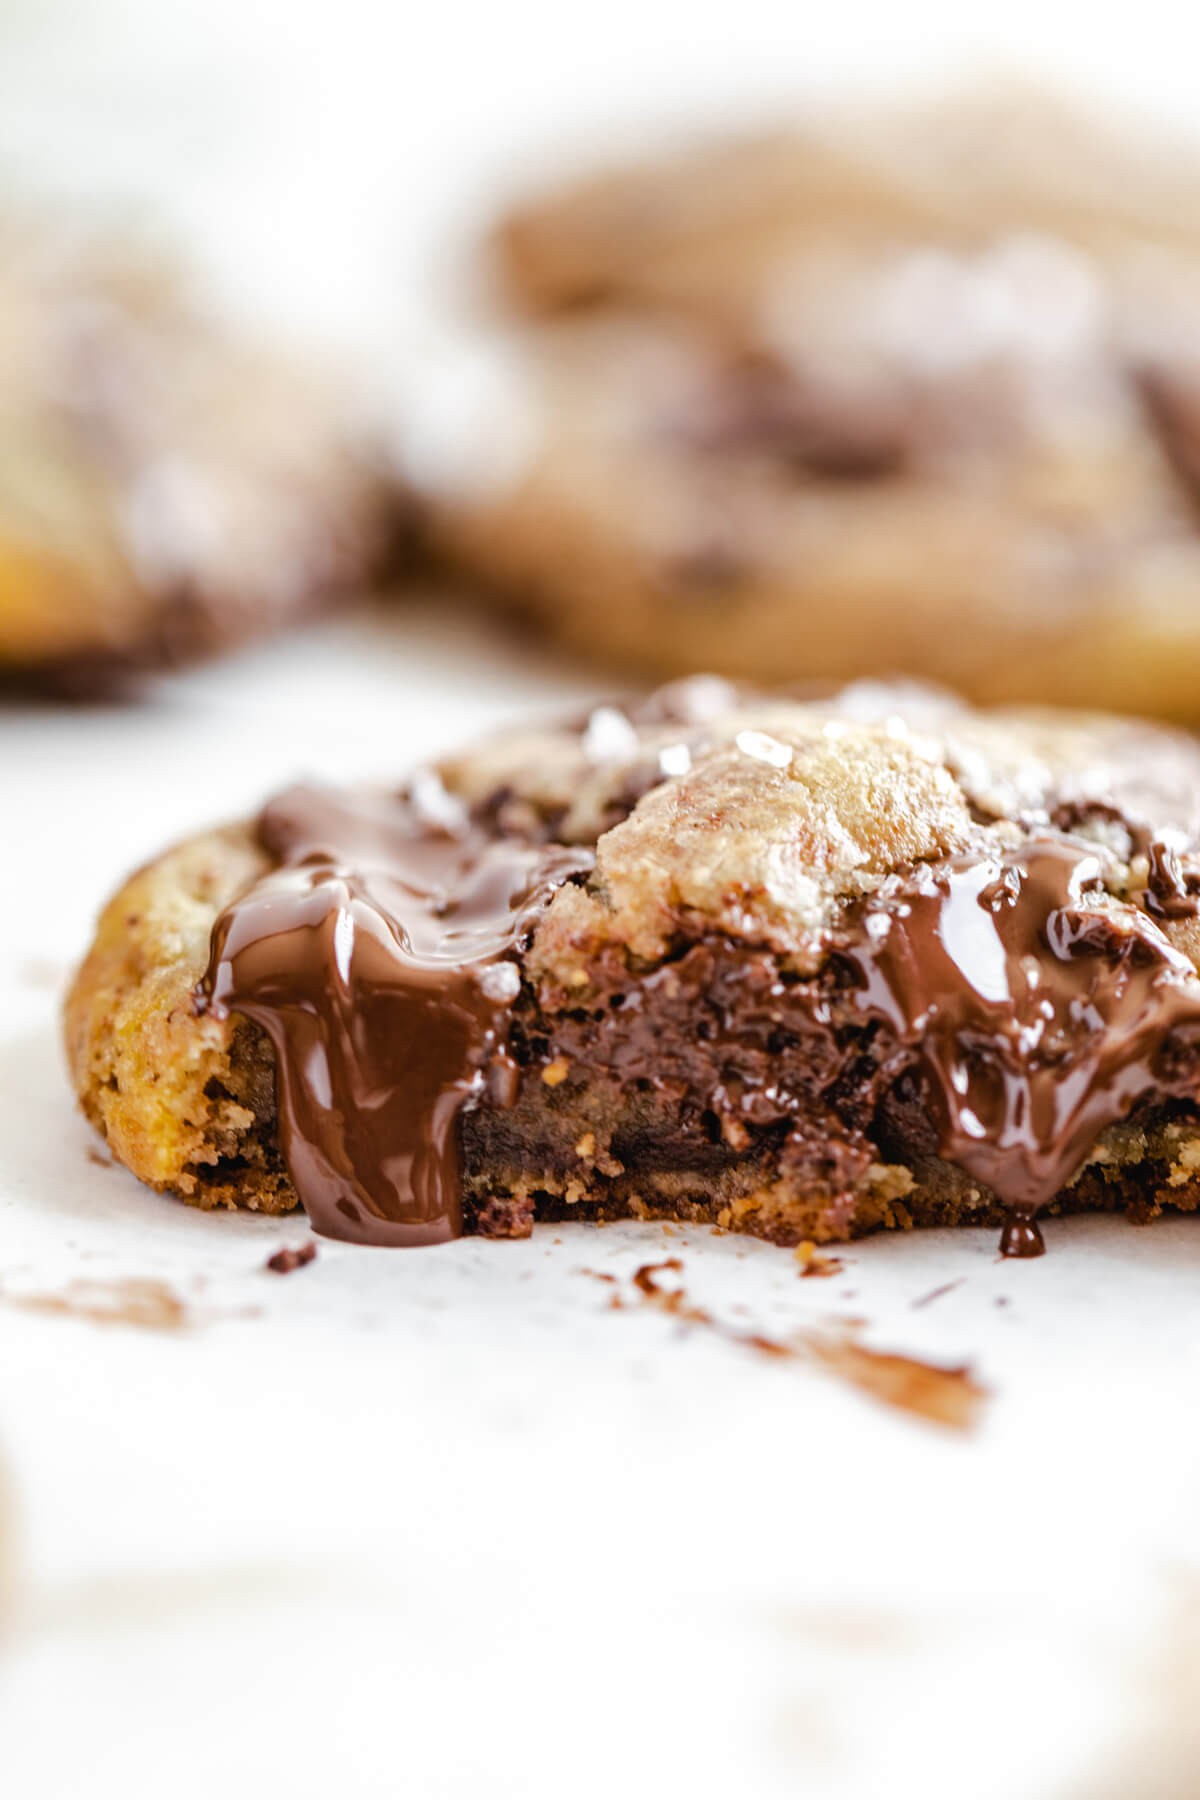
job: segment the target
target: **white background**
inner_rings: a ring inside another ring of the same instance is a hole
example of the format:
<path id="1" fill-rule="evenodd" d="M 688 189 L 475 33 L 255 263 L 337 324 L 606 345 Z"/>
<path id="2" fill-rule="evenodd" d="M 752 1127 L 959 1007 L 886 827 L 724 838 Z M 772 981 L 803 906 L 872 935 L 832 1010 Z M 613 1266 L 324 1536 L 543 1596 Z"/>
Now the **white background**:
<path id="1" fill-rule="evenodd" d="M 12 1298 L 121 1274 L 165 1278 L 189 1304 L 191 1328 L 171 1336 L 0 1307 L 0 1455 L 9 1592 L 0 1680 L 0 1789 L 23 1800 L 233 1794 L 453 1796 L 651 1794 L 1083 1800 L 1200 1792 L 1200 1547 L 1197 1526 L 1200 1229 L 1187 1219 L 1140 1231 L 1102 1220 L 1052 1224 L 1043 1262 L 1001 1264 L 990 1234 L 931 1234 L 856 1245 L 833 1280 L 801 1282 L 788 1254 L 700 1232 L 545 1230 L 526 1245 L 465 1244 L 409 1256 L 323 1245 L 317 1264 L 281 1282 L 260 1264 L 301 1227 L 195 1215 L 90 1162 L 59 1066 L 56 990 L 107 890 L 166 840 L 240 809 L 295 773 L 384 775 L 497 719 L 594 692 L 587 677 L 431 603 L 386 618 L 351 617 L 154 688 L 139 707 L 74 712 L 10 705 L 0 721 L 0 1292 Z M 693 120 L 752 118 L 812 86 L 1005 65 L 1058 73 L 1185 123 L 1194 104 L 1196 31 L 1179 38 L 1181 10 L 792 4 L 423 5 L 10 1 L 0 8 L 0 154 L 20 181 L 67 192 L 188 244 L 229 303 L 340 349 L 382 406 L 453 354 L 447 308 L 463 284 L 463 241 L 509 182 Z M 614 1311 L 586 1267 L 621 1274 L 667 1253 L 684 1257 L 689 1290 L 731 1321 L 772 1331 L 858 1317 L 876 1345 L 972 1364 L 991 1396 L 980 1430 L 962 1439 L 878 1406 L 804 1364 L 776 1364 L 645 1310 Z"/>

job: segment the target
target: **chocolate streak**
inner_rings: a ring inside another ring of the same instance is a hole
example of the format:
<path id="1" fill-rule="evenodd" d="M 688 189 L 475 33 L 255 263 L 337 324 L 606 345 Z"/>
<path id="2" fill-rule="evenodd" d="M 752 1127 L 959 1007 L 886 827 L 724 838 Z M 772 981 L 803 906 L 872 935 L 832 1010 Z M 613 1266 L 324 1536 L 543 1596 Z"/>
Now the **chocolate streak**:
<path id="1" fill-rule="evenodd" d="M 301 786 L 275 799 L 260 818 L 258 834 L 279 865 L 222 915 L 214 929 L 209 967 L 197 993 L 197 1008 L 222 1019 L 233 1009 L 261 1025 L 276 1048 L 281 1150 L 314 1229 L 326 1236 L 376 1244 L 417 1245 L 444 1242 L 461 1233 L 460 1113 L 486 1095 L 490 1105 L 504 1107 L 516 1097 L 517 1071 L 504 1052 L 511 1010 L 522 984 L 513 954 L 561 881 L 592 864 L 590 852 L 486 838 L 472 828 L 434 823 L 408 797 L 341 794 Z"/>
<path id="2" fill-rule="evenodd" d="M 886 1022 L 901 1045 L 916 1050 L 936 1113 L 940 1152 L 991 1188 L 1014 1211 L 1001 1244 L 1006 1254 L 1031 1256 L 1045 1248 L 1033 1215 L 1071 1178 L 1101 1131 L 1153 1090 L 1171 1091 L 1172 1079 L 1160 1059 L 1168 1038 L 1200 1039 L 1200 987 L 1191 963 L 1143 912 L 1113 911 L 1104 896 L 1101 858 L 1077 840 L 1045 837 L 988 858 L 962 857 L 917 869 L 900 897 L 871 904 L 857 922 L 862 938 L 844 953 L 856 974 L 860 1009 Z"/>

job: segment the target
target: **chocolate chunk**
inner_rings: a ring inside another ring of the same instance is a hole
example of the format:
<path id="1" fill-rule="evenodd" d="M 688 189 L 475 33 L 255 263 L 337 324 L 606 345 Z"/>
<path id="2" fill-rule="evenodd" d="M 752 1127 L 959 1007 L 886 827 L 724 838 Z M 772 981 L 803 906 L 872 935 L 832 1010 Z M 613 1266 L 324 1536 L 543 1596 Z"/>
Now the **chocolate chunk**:
<path id="1" fill-rule="evenodd" d="M 1200 385 L 1193 376 L 1163 367 L 1145 367 L 1136 372 L 1136 384 L 1142 398 L 1148 418 L 1158 437 L 1171 468 L 1190 499 L 1200 504 Z"/>
<path id="2" fill-rule="evenodd" d="M 746 352 L 715 374 L 704 403 L 679 433 L 691 448 L 715 453 L 748 452 L 762 455 L 796 471 L 832 479 L 871 480 L 899 472 L 910 452 L 911 420 L 901 392 L 881 386 L 868 397 L 839 393 L 835 387 L 801 377 L 764 351 Z"/>
<path id="3" fill-rule="evenodd" d="M 1147 919 L 1141 928 L 1120 924 L 1105 910 L 1099 887 L 1101 860 L 1076 843 L 1047 837 L 985 858 L 961 857 L 918 869 L 896 897 L 863 907 L 854 922 L 859 938 L 843 952 L 860 980 L 856 1003 L 916 1054 L 934 1110 L 940 1151 L 998 1194 L 1015 1212 L 1002 1244 L 1006 1254 L 1033 1255 L 1043 1247 L 1031 1217 L 1068 1182 L 1101 1130 L 1162 1084 L 1157 1054 L 1178 1026 L 1200 1026 L 1200 996 L 1192 966 Z"/>
<path id="4" fill-rule="evenodd" d="M 1199 909 L 1196 892 L 1200 891 L 1200 874 L 1184 874 L 1177 853 L 1158 840 L 1150 843 L 1147 852 L 1149 871 L 1145 901 L 1146 910 L 1158 917 L 1177 920 L 1196 916 Z"/>

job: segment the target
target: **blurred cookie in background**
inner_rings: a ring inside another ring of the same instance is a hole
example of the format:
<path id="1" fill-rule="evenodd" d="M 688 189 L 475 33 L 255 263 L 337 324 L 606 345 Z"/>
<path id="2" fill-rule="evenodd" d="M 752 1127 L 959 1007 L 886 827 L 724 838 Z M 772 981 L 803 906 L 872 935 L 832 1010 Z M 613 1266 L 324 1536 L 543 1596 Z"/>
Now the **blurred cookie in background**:
<path id="1" fill-rule="evenodd" d="M 211 653 L 284 625 L 368 578 L 391 549 L 393 502 L 357 433 L 351 405 L 332 378 L 237 336 L 197 307 L 181 285 L 154 260 L 25 215 L 0 222 L 0 681 L 73 689 L 107 685 L 131 672 Z"/>
<path id="2" fill-rule="evenodd" d="M 570 183 L 516 206 L 497 228 L 493 247 L 507 293 L 524 310 L 542 313 L 623 300 L 688 312 L 739 332 L 769 330 L 772 307 L 785 311 L 814 263 L 878 262 L 882 252 L 919 248 L 979 252 L 1015 233 L 1031 232 L 1073 245 L 1107 267 L 1140 258 L 1154 248 L 1200 255 L 1199 162 L 1195 143 L 1156 138 L 1085 107 L 1021 84 L 996 83 L 930 100 L 808 105 L 795 125 L 755 137 L 714 142 Z"/>
<path id="3" fill-rule="evenodd" d="M 517 338 L 520 402 L 509 405 L 510 445 L 491 470 L 451 471 L 431 509 L 435 551 L 564 640 L 607 660 L 666 671 L 706 666 L 751 678 L 838 678 L 901 669 L 951 682 L 981 700 L 1084 701 L 1194 719 L 1200 712 L 1200 161 L 1116 141 L 1081 117 L 1033 97 L 1009 95 L 927 109 L 827 114 L 800 131 L 607 176 L 513 214 L 497 238 L 508 291 L 530 320 Z"/>

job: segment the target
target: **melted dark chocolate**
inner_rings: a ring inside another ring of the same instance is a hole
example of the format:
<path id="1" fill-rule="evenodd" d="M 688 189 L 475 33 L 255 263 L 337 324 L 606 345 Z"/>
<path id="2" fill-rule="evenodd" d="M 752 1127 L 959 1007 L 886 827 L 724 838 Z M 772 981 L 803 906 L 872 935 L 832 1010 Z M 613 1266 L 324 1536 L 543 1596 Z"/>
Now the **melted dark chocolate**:
<path id="1" fill-rule="evenodd" d="M 1147 911 L 1160 918 L 1177 920 L 1196 916 L 1200 908 L 1197 898 L 1197 876 L 1193 873 L 1185 873 L 1176 852 L 1160 841 L 1149 842 L 1146 851 L 1149 869 L 1144 903 Z"/>
<path id="2" fill-rule="evenodd" d="M 1079 840 L 1044 837 L 988 858 L 962 857 L 918 868 L 896 897 L 872 901 L 855 920 L 857 940 L 845 952 L 857 978 L 859 1008 L 883 1020 L 900 1044 L 916 1051 L 935 1113 L 940 1152 L 990 1188 L 1014 1210 L 1002 1246 L 1006 1254 L 1030 1256 L 1044 1248 L 1033 1215 L 1069 1181 L 1101 1131 L 1166 1081 L 1155 1062 L 1169 1035 L 1200 1035 L 1200 989 L 1191 964 L 1144 914 L 1114 916 L 1103 893 L 1101 857 Z"/>
<path id="3" fill-rule="evenodd" d="M 431 1244 L 461 1232 L 460 1112 L 469 1105 L 511 1105 L 517 1083 L 504 1044 L 521 977 L 513 953 L 560 882 L 592 863 L 590 852 L 481 836 L 474 828 L 431 821 L 410 799 L 295 788 L 269 805 L 258 822 L 261 841 L 279 864 L 218 919 L 197 1005 L 219 1017 L 237 1010 L 264 1028 L 276 1049 L 281 1148 L 315 1230 L 327 1236 L 379 1244 Z"/>
<path id="4" fill-rule="evenodd" d="M 620 959 L 621 1008 L 540 1010 L 521 983 L 519 949 L 558 885 L 592 866 L 592 851 L 540 844 L 458 816 L 448 796 L 340 794 L 299 787 L 271 803 L 259 820 L 259 838 L 276 865 L 219 918 L 197 1004 L 219 1016 L 237 1010 L 264 1028 L 276 1049 L 281 1150 L 316 1231 L 386 1245 L 442 1242 L 461 1231 L 463 1113 L 477 1114 L 468 1131 L 515 1107 L 516 1136 L 540 1130 L 523 1075 L 561 1056 L 576 1080 L 649 1087 L 681 1108 L 676 1131 L 630 1148 L 631 1166 L 752 1157 L 773 1140 L 779 1169 L 803 1168 L 815 1188 L 852 1211 L 857 1170 L 871 1160 L 875 1109 L 900 1123 L 903 1156 L 935 1153 L 958 1165 L 1012 1210 L 1001 1247 L 1007 1255 L 1036 1255 L 1043 1247 L 1034 1214 L 1069 1182 L 1102 1130 L 1147 1098 L 1194 1095 L 1200 1054 L 1200 981 L 1155 921 L 1196 911 L 1187 875 L 1163 844 L 1146 843 L 1149 872 L 1140 910 L 1117 906 L 1103 889 L 1108 854 L 1081 838 L 1048 831 L 1011 848 L 918 866 L 851 910 L 834 960 L 816 981 L 788 981 L 765 953 L 730 943 L 694 945 L 662 969 L 639 974 Z"/>

